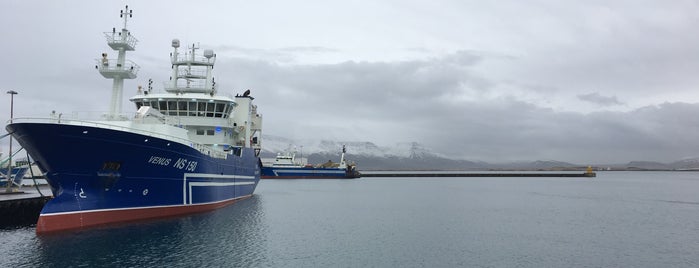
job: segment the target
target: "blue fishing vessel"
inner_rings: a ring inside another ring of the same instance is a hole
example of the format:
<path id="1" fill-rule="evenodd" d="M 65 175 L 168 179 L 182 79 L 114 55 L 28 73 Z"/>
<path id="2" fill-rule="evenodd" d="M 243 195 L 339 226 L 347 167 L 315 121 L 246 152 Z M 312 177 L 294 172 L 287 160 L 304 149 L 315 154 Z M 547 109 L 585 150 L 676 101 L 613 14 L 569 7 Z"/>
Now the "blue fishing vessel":
<path id="1" fill-rule="evenodd" d="M 9 170 L 10 173 L 9 180 L 7 175 L 8 169 L 4 168 L 0 168 L 0 188 L 9 187 L 20 186 L 22 185 L 22 181 L 29 168 L 28 166 L 18 166 L 14 167 L 10 167 Z M 10 185 L 7 184 L 10 183 Z"/>
<path id="2" fill-rule="evenodd" d="M 133 13 L 127 7 L 119 13 L 124 21 L 124 27 L 119 31 L 115 29 L 105 33 L 108 45 L 119 54 L 116 59 L 110 59 L 105 52 L 96 62 L 96 69 L 104 77 L 113 81 L 110 111 L 93 118 L 89 115 L 76 113 L 71 116 L 53 113 L 48 118 L 15 118 L 5 128 L 25 148 L 45 174 L 54 196 L 41 211 L 36 228 L 37 233 L 51 232 L 113 223 L 179 215 L 216 209 L 251 196 L 259 182 L 261 163 L 259 159 L 262 118 L 249 91 L 235 96 L 220 93 L 212 73 L 216 57 L 212 50 L 202 50 L 193 44 L 180 52 L 180 40 L 172 40 L 171 77 L 161 90 L 154 91 L 150 79 L 147 88 L 138 87 L 137 94 L 129 99 L 135 105 L 136 113 L 121 113 L 121 104 L 124 79 L 135 79 L 140 66 L 126 59 L 126 51 L 134 51 L 138 41 L 127 28 L 127 22 Z"/>
<path id="3" fill-rule="evenodd" d="M 346 147 L 343 145 L 340 161 L 336 162 L 329 161 L 325 163 L 314 165 L 305 163 L 296 159 L 295 152 L 288 150 L 283 153 L 279 153 L 276 157 L 274 163 L 263 165 L 262 170 L 262 179 L 329 179 L 359 178 L 360 174 L 357 170 L 355 164 L 348 164 L 345 159 Z"/>

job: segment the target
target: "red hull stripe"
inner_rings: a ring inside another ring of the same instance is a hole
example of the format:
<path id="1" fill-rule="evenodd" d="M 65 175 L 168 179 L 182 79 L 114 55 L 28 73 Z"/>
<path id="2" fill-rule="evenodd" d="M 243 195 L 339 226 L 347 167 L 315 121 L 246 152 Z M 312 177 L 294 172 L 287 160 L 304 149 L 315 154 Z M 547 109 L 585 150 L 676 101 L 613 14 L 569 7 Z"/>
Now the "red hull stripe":
<path id="1" fill-rule="evenodd" d="M 140 208 L 128 209 L 104 210 L 97 210 L 67 213 L 47 214 L 41 214 L 37 222 L 36 233 L 45 233 L 83 228 L 88 227 L 109 224 L 148 219 L 161 218 L 214 210 L 234 203 L 239 200 L 251 197 L 251 194 L 237 198 L 213 203 L 186 205 Z"/>

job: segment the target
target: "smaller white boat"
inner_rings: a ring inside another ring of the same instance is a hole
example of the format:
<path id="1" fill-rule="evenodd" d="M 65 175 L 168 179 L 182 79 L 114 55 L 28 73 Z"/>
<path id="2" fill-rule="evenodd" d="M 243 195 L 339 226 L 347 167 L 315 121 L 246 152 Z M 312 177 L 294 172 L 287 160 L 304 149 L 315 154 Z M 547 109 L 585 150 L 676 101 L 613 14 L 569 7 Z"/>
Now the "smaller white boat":
<path id="1" fill-rule="evenodd" d="M 262 170 L 262 179 L 302 179 L 306 178 L 319 179 L 336 178 L 334 179 L 355 178 L 361 177 L 354 164 L 347 164 L 345 159 L 346 147 L 343 145 L 340 161 L 336 162 L 329 161 L 321 164 L 315 165 L 305 163 L 305 161 L 296 161 L 295 152 L 288 150 L 284 153 L 278 154 L 274 162 L 270 164 L 263 165 Z"/>

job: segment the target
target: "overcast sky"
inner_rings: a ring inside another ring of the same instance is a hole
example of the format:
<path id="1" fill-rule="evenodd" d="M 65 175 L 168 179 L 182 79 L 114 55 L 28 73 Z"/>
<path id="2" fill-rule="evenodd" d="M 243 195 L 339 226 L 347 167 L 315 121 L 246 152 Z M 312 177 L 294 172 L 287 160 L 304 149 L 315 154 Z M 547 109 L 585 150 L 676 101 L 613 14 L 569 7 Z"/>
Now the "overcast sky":
<path id="1" fill-rule="evenodd" d="M 108 111 L 112 80 L 106 80 L 93 68 L 102 51 L 117 56 L 106 44 L 103 33 L 124 26 L 117 13 L 128 3 L 135 13 L 127 26 L 139 41 L 136 51 L 127 56 L 142 67 L 137 79 L 125 82 L 124 111 L 136 110 L 127 99 L 152 77 L 157 92 L 170 75 L 170 39 L 179 38 L 183 44 L 198 43 L 217 52 L 216 80 L 220 91 L 235 94 L 250 88 L 264 120 L 263 133 L 291 138 L 310 138 L 346 141 L 370 141 L 386 147 L 399 142 L 418 142 L 439 153 L 456 158 L 497 162 L 552 159 L 577 163 L 624 163 L 632 160 L 673 161 L 699 155 L 699 1 L 586 0 L 415 1 L 401 0 L 334 1 L 130 1 L 0 1 L 0 25 L 2 57 L 0 91 L 16 90 L 14 116 L 46 116 L 53 110 L 67 114 L 73 111 Z M 0 121 L 9 120 L 9 94 L 0 96 Z"/>

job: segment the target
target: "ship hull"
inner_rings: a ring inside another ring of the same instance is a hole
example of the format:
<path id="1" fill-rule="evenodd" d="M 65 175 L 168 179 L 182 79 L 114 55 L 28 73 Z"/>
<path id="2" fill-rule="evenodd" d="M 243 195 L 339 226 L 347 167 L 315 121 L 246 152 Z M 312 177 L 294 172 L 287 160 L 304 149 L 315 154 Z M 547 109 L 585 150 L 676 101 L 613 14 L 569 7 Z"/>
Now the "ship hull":
<path id="1" fill-rule="evenodd" d="M 187 214 L 217 209 L 252 195 L 260 179 L 260 164 L 252 149 L 245 148 L 224 158 L 211 157 L 187 145 L 164 139 L 117 129 L 52 123 L 14 123 L 5 127 L 30 154 L 44 173 L 55 197 L 44 206 L 37 223 L 37 233 L 52 232 L 100 225 Z"/>
<path id="2" fill-rule="evenodd" d="M 339 168 L 327 168 L 305 167 L 262 167 L 262 178 L 265 179 L 347 179 L 358 178 L 359 175 L 356 171 Z"/>

